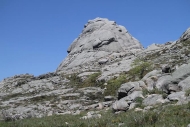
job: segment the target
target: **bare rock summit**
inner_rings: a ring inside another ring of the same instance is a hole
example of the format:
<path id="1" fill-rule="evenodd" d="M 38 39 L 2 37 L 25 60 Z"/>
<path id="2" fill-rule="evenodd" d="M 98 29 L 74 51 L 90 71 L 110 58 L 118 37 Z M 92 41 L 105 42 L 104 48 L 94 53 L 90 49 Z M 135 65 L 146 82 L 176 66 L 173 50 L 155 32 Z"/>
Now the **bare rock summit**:
<path id="1" fill-rule="evenodd" d="M 79 72 L 87 70 L 100 70 L 100 64 L 103 64 L 111 61 L 110 58 L 115 52 L 117 55 L 126 54 L 130 54 L 130 53 L 134 54 L 139 51 L 143 50 L 143 48 L 139 41 L 132 36 L 126 29 L 124 26 L 118 25 L 117 25 L 115 21 L 109 21 L 108 19 L 102 18 L 96 18 L 92 20 L 89 20 L 87 24 L 84 25 L 84 28 L 78 38 L 75 39 L 70 46 L 67 51 L 68 55 L 59 66 L 57 69 L 57 72 L 65 72 L 70 73 L 79 71 Z"/>

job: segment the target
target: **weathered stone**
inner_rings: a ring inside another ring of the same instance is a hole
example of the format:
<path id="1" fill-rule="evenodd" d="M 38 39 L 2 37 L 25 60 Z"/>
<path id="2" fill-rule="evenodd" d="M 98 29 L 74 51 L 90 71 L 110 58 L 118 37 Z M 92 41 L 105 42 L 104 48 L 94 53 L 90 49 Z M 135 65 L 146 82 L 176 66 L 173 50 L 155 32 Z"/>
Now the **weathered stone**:
<path id="1" fill-rule="evenodd" d="M 130 111 L 130 109 L 134 109 L 136 107 L 137 103 L 131 103 L 129 109 Z"/>
<path id="2" fill-rule="evenodd" d="M 172 79 L 173 77 L 172 82 L 177 82 L 178 83 L 186 78 L 190 76 L 190 62 L 189 64 L 179 67 L 177 70 L 172 73 Z"/>
<path id="3" fill-rule="evenodd" d="M 165 86 L 167 86 L 170 82 L 171 84 L 172 76 L 170 75 L 165 75 L 167 76 L 163 76 L 158 79 L 156 84 L 156 88 L 158 88 L 160 90 L 166 90 Z"/>
<path id="4" fill-rule="evenodd" d="M 120 99 L 121 100 L 129 101 L 133 101 L 134 100 L 138 97 L 144 98 L 143 94 L 142 96 L 142 91 L 133 91 L 132 93 L 125 97 Z"/>
<path id="5" fill-rule="evenodd" d="M 106 64 L 104 63 L 108 62 L 108 59 L 101 59 L 97 62 L 101 65 L 102 64 Z"/>
<path id="6" fill-rule="evenodd" d="M 181 91 L 185 91 L 189 89 L 190 89 L 190 76 L 185 79 L 179 82 L 178 86 L 183 90 Z"/>
<path id="7" fill-rule="evenodd" d="M 160 100 L 164 100 L 163 99 L 162 95 L 156 94 L 152 94 L 150 95 L 146 98 L 143 100 L 143 105 L 147 106 L 151 106 L 161 103 Z"/>
<path id="8" fill-rule="evenodd" d="M 114 112 L 119 111 L 124 111 L 128 110 L 129 106 L 129 105 L 126 101 L 122 100 L 121 100 L 114 102 L 112 106 L 112 108 Z"/>
<path id="9" fill-rule="evenodd" d="M 104 108 L 104 104 L 101 102 L 99 103 L 98 104 L 98 109 L 103 109 Z"/>
<path id="10" fill-rule="evenodd" d="M 145 81 L 145 82 L 147 85 L 147 90 L 149 90 L 149 91 L 154 89 L 155 87 L 155 81 L 151 78 L 147 78 Z"/>
<path id="11" fill-rule="evenodd" d="M 179 92 L 181 90 L 179 86 L 176 84 L 168 84 L 167 89 L 166 87 L 167 91 L 165 90 L 163 91 L 166 91 L 168 93 L 175 92 Z"/>
<path id="12" fill-rule="evenodd" d="M 118 90 L 118 100 L 129 95 L 130 94 L 134 91 L 136 90 L 137 91 L 142 90 L 141 86 L 141 82 L 127 82 L 129 83 L 122 84 L 120 88 Z"/>
<path id="13" fill-rule="evenodd" d="M 105 96 L 104 99 L 106 101 L 110 101 L 114 100 L 114 97 L 112 96 Z"/>
<path id="14" fill-rule="evenodd" d="M 155 70 L 154 70 L 150 72 L 145 75 L 142 79 L 142 81 L 144 81 L 148 78 L 154 76 L 158 76 L 156 75 L 161 74 L 161 71 Z"/>
<path id="15" fill-rule="evenodd" d="M 183 80 L 189 76 L 190 76 L 190 64 L 186 64 L 188 65 L 184 65 L 180 67 L 175 71 L 172 74 L 172 75 L 163 76 L 159 78 L 156 84 L 156 87 L 160 90 L 162 90 L 168 93 L 170 93 L 174 91 L 175 92 L 176 92 L 180 91 L 180 87 L 178 85 L 179 82 Z"/>
<path id="16" fill-rule="evenodd" d="M 171 101 L 176 101 L 177 99 L 177 101 L 181 100 L 185 100 L 186 99 L 185 94 L 186 93 L 182 91 L 180 92 L 175 92 L 169 95 L 168 95 L 167 99 L 169 99 Z"/>

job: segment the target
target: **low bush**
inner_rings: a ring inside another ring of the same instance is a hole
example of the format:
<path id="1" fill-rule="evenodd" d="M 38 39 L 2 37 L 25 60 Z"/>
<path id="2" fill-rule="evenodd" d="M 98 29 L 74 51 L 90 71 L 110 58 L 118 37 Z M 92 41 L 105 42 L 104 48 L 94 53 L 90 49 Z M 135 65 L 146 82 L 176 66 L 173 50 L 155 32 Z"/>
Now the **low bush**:
<path id="1" fill-rule="evenodd" d="M 149 62 L 144 61 L 140 59 L 138 59 L 134 60 L 135 61 L 131 64 L 132 68 L 132 69 L 129 70 L 128 75 L 129 75 L 131 79 L 129 80 L 133 81 L 141 79 L 149 72 L 153 70 L 152 64 Z"/>
<path id="2" fill-rule="evenodd" d="M 106 97 L 108 95 L 114 95 L 112 96 L 116 95 L 118 89 L 121 85 L 122 84 L 127 82 L 126 75 L 125 74 L 121 74 L 119 77 L 110 79 L 107 83 L 106 89 L 104 93 Z"/>
<path id="3" fill-rule="evenodd" d="M 83 82 L 82 87 L 103 87 L 104 81 L 97 81 L 97 78 L 101 75 L 100 71 L 99 73 L 95 73 L 88 76 Z"/>
<path id="4" fill-rule="evenodd" d="M 76 73 L 72 74 L 68 76 L 65 77 L 70 80 L 69 85 L 77 86 L 78 84 L 78 86 L 82 84 L 82 79 L 77 75 L 79 74 Z"/>
<path id="5" fill-rule="evenodd" d="M 82 80 L 82 78 L 77 75 L 79 74 L 75 74 L 77 73 L 67 76 L 67 78 L 71 81 L 68 83 L 72 86 L 74 86 L 78 88 L 91 87 L 103 87 L 104 81 L 97 81 L 97 79 L 101 74 L 99 71 L 98 73 L 94 73 L 90 75 L 84 80 Z"/>
<path id="6" fill-rule="evenodd" d="M 135 107 L 144 108 L 143 103 L 142 105 L 143 101 L 143 98 L 139 97 L 138 97 L 133 101 L 138 104 L 135 105 Z"/>

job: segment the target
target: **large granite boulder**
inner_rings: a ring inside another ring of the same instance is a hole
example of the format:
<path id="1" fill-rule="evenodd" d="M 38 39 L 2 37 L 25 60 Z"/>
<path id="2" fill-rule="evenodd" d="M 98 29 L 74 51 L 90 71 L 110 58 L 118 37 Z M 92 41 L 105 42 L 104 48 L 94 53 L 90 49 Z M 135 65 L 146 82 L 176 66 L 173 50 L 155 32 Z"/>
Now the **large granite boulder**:
<path id="1" fill-rule="evenodd" d="M 162 90 L 166 90 L 164 88 L 169 84 L 171 83 L 172 77 L 171 75 L 166 75 L 161 77 L 157 80 L 156 87 L 157 89 Z"/>
<path id="2" fill-rule="evenodd" d="M 189 89 L 190 89 L 190 76 L 185 79 L 179 82 L 178 86 L 183 90 L 181 91 L 185 91 Z"/>
<path id="3" fill-rule="evenodd" d="M 185 79 L 186 78 L 190 76 L 190 63 L 186 65 L 184 65 L 180 67 L 175 71 L 173 72 L 175 73 L 172 73 L 173 80 L 171 81 L 179 83 L 180 81 Z"/>
<path id="4" fill-rule="evenodd" d="M 118 100 L 120 100 L 120 99 L 129 95 L 135 91 L 141 91 L 142 89 L 142 88 L 146 87 L 143 81 L 139 81 L 137 82 L 130 82 L 122 84 L 120 88 L 118 90 Z"/>
<path id="5" fill-rule="evenodd" d="M 185 92 L 181 91 L 180 92 L 176 92 L 169 95 L 168 95 L 167 99 L 171 101 L 175 101 L 178 100 L 176 101 L 185 100 L 186 99 L 185 94 Z"/>
<path id="6" fill-rule="evenodd" d="M 158 104 L 164 103 L 164 99 L 163 99 L 162 95 L 156 94 L 152 94 L 148 96 L 148 97 L 143 100 L 143 105 L 148 106 L 152 106 Z"/>
<path id="7" fill-rule="evenodd" d="M 124 54 L 129 54 L 131 55 L 137 52 L 142 50 L 143 48 L 139 41 L 129 34 L 129 32 L 123 26 L 115 24 L 117 23 L 104 18 L 97 18 L 93 20 L 89 20 L 87 24 L 86 23 L 82 32 L 77 39 L 75 39 L 66 52 L 70 53 L 68 55 L 59 66 L 57 69 L 57 72 L 65 72 L 69 73 L 76 72 L 81 72 L 87 70 L 98 70 L 100 69 L 102 64 L 113 62 L 114 59 L 112 54 L 115 53 L 120 53 L 119 56 L 121 56 Z"/>
<path id="8" fill-rule="evenodd" d="M 114 102 L 112 106 L 112 109 L 114 112 L 119 111 L 124 111 L 128 110 L 129 106 L 129 104 L 124 100 L 120 100 L 115 102 Z"/>

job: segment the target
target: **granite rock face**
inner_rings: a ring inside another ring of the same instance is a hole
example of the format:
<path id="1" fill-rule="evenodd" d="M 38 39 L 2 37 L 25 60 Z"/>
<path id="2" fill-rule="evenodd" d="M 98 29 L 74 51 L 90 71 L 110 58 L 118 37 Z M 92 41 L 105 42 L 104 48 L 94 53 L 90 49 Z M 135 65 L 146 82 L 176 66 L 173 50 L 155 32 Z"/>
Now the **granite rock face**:
<path id="1" fill-rule="evenodd" d="M 67 51 L 69 53 L 73 54 L 87 50 L 87 51 L 98 50 L 102 50 L 110 52 L 114 51 L 115 52 L 119 52 L 132 49 L 141 49 L 142 47 L 139 42 L 138 40 L 131 36 L 125 28 L 125 27 L 118 25 L 114 21 L 110 21 L 107 19 L 100 18 L 96 18 L 96 19 L 88 21 L 88 22 L 85 26 L 81 34 L 71 45 Z"/>
<path id="2" fill-rule="evenodd" d="M 110 63 L 114 58 L 113 54 L 117 55 L 121 57 L 126 54 L 130 55 L 137 52 L 142 50 L 143 48 L 139 41 L 129 34 L 129 32 L 123 26 L 115 24 L 117 23 L 104 18 L 97 18 L 93 20 L 89 20 L 87 24 L 86 23 L 82 32 L 77 39 L 75 39 L 66 52 L 70 53 L 68 55 L 59 66 L 57 69 L 57 72 L 61 72 L 65 71 L 70 72 L 75 71 L 95 70 L 100 69 L 100 65 Z"/>

